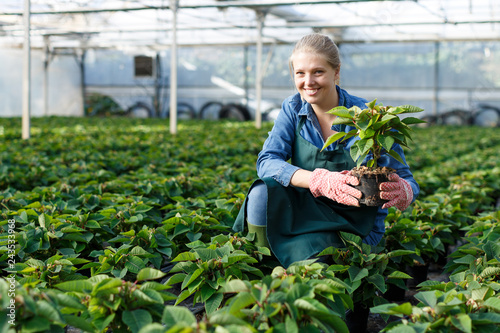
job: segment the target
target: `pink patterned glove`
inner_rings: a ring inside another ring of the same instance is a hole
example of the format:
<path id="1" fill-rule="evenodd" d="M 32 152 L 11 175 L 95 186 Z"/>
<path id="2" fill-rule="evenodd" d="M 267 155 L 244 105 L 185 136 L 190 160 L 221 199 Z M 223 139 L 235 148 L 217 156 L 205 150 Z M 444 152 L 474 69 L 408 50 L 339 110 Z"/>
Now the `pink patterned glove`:
<path id="1" fill-rule="evenodd" d="M 413 197 L 413 192 L 411 186 L 407 181 L 400 177 L 395 173 L 388 175 L 389 182 L 384 182 L 380 184 L 380 198 L 389 201 L 385 203 L 382 207 L 383 209 L 395 206 L 395 207 L 401 211 L 403 211 L 411 204 Z"/>
<path id="2" fill-rule="evenodd" d="M 313 171 L 310 179 L 309 186 L 311 193 L 316 197 L 323 196 L 342 204 L 352 206 L 359 206 L 359 203 L 357 199 L 361 198 L 362 194 L 360 191 L 348 185 L 359 185 L 359 180 L 355 177 L 350 175 L 350 172 L 346 170 L 341 172 L 331 172 L 325 169 L 318 168 Z"/>

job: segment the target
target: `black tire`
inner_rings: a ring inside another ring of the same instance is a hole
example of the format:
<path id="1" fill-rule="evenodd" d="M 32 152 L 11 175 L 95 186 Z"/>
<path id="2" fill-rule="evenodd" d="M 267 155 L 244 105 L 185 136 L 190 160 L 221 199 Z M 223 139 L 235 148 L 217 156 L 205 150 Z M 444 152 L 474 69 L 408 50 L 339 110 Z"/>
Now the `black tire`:
<path id="1" fill-rule="evenodd" d="M 196 112 L 193 106 L 192 106 L 188 103 L 187 103 L 182 102 L 177 104 L 177 118 L 182 120 L 195 119 L 196 117 Z M 170 113 L 170 107 L 167 112 L 166 117 L 169 117 Z"/>
<path id="2" fill-rule="evenodd" d="M 222 119 L 226 119 L 242 121 L 247 121 L 251 119 L 250 114 L 248 110 L 245 106 L 239 104 L 229 103 L 231 104 L 224 105 L 221 109 L 219 114 L 219 118 Z"/>
<path id="3" fill-rule="evenodd" d="M 223 106 L 222 102 L 210 101 L 201 106 L 199 117 L 201 119 L 206 119 L 215 120 L 219 119 L 220 112 Z"/>
<path id="4" fill-rule="evenodd" d="M 454 109 L 440 115 L 441 120 L 444 125 L 460 125 L 460 126 L 473 124 L 472 123 L 472 113 L 466 110 L 460 109 Z"/>
<path id="5" fill-rule="evenodd" d="M 142 102 L 138 102 L 132 106 L 128 108 L 126 112 L 127 116 L 137 118 L 151 118 L 152 116 L 152 110 L 146 103 Z"/>
<path id="6" fill-rule="evenodd" d="M 479 110 L 476 114 L 474 118 L 474 125 L 486 127 L 500 127 L 500 109 L 492 106 L 486 105 L 480 105 Z"/>
<path id="7" fill-rule="evenodd" d="M 432 115 L 426 115 L 421 118 L 421 120 L 426 121 L 426 123 L 417 124 L 416 126 L 425 128 L 430 126 L 439 124 L 439 121 L 438 116 Z"/>

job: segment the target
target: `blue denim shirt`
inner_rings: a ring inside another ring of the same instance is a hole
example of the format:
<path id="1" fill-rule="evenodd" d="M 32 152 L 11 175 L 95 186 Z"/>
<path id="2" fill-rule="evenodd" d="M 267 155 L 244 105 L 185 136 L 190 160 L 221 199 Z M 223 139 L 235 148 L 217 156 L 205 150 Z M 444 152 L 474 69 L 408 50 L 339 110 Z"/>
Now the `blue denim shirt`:
<path id="1" fill-rule="evenodd" d="M 320 149 L 324 144 L 320 124 L 310 104 L 302 100 L 301 95 L 297 93 L 284 100 L 280 112 L 268 137 L 265 142 L 257 160 L 257 171 L 259 178 L 271 177 L 284 186 L 289 186 L 293 174 L 300 168 L 287 162 L 291 157 L 293 144 L 295 137 L 295 131 L 298 125 L 300 116 L 306 116 L 307 119 L 300 133 L 302 137 Z M 408 181 L 413 191 L 413 201 L 418 197 L 419 187 L 406 163 L 402 147 L 396 144 L 392 147 L 402 158 L 406 165 L 403 165 L 388 154 L 384 154 L 377 162 L 379 166 L 385 166 L 395 169 L 398 175 Z M 380 240 L 385 230 L 384 220 L 387 215 L 387 209 L 379 208 L 373 230 L 364 241 L 375 246 Z M 339 104 L 349 108 L 355 105 L 365 109 L 367 100 L 351 95 L 344 90 L 336 86 L 339 98 Z M 361 138 L 354 137 L 346 140 L 345 149 L 349 149 L 355 141 Z M 338 142 L 334 142 L 325 150 L 333 150 Z M 352 127 L 346 126 L 345 132 L 351 131 Z M 336 126 L 332 126 L 332 130 L 341 130 Z M 367 156 L 363 164 L 372 157 Z"/>

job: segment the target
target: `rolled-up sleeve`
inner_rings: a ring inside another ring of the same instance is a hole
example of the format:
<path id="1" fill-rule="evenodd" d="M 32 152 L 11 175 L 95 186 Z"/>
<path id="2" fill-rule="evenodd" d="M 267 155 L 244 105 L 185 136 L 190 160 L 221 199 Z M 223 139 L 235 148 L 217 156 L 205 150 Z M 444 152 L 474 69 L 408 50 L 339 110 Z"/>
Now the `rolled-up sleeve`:
<path id="1" fill-rule="evenodd" d="M 271 177 L 284 186 L 289 186 L 293 174 L 300 168 L 287 162 L 291 158 L 296 127 L 298 122 L 298 114 L 292 110 L 288 99 L 283 102 L 282 107 L 272 129 L 269 134 L 257 159 L 257 173 L 260 178 Z"/>

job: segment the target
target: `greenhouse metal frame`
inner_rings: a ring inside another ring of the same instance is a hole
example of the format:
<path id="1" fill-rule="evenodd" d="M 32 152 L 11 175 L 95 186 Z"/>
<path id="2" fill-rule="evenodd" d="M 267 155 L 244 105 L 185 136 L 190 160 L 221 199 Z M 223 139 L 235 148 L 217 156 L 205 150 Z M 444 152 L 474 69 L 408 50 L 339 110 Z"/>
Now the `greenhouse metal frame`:
<path id="1" fill-rule="evenodd" d="M 79 57 L 88 49 L 141 49 L 160 50 L 169 49 L 173 55 L 177 55 L 177 47 L 248 45 L 256 46 L 255 97 L 257 103 L 255 115 L 256 126 L 260 128 L 262 120 L 260 102 L 262 98 L 262 83 L 264 68 L 263 45 L 292 44 L 301 36 L 312 31 L 330 34 L 338 44 L 361 43 L 462 42 L 473 41 L 500 42 L 500 2 L 491 0 L 413 0 L 346 0 L 318 1 L 242 0 L 238 1 L 210 0 L 126 0 L 119 1 L 6 0 L 0 6 L 0 44 L 4 48 L 24 48 L 23 81 L 23 137 L 29 138 L 30 98 L 30 55 L 32 49 L 45 50 L 48 63 L 51 54 L 59 52 L 72 52 Z M 170 60 L 170 132 L 177 133 L 177 56 L 172 56 Z"/>

